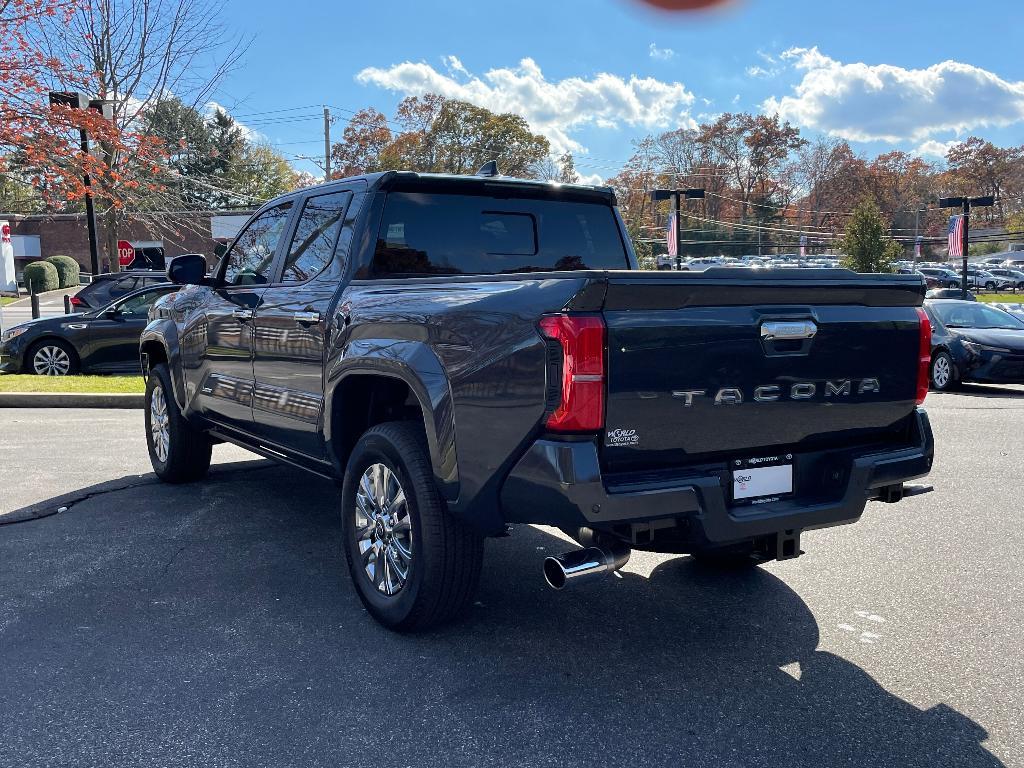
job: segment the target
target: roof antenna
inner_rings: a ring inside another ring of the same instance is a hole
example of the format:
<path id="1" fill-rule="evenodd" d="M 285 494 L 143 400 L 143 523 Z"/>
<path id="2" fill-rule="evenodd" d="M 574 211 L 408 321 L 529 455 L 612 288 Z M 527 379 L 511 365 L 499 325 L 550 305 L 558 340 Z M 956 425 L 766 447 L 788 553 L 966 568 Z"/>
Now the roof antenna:
<path id="1" fill-rule="evenodd" d="M 495 177 L 500 175 L 498 169 L 496 160 L 492 160 L 487 162 L 477 171 L 476 175 L 483 177 Z"/>

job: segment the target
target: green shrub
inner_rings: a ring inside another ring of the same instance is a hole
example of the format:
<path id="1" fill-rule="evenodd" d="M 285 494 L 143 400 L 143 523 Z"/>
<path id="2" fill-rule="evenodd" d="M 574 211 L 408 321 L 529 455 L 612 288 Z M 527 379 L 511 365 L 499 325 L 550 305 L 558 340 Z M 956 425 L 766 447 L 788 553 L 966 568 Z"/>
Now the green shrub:
<path id="1" fill-rule="evenodd" d="M 66 255 L 54 255 L 44 259 L 56 268 L 59 280 L 59 288 L 78 287 L 80 275 L 80 266 L 76 260 Z"/>
<path id="2" fill-rule="evenodd" d="M 34 288 L 35 292 L 39 293 L 58 289 L 60 285 L 57 269 L 53 264 L 46 261 L 38 261 L 29 264 L 24 268 L 23 277 L 26 289 L 30 290 Z"/>

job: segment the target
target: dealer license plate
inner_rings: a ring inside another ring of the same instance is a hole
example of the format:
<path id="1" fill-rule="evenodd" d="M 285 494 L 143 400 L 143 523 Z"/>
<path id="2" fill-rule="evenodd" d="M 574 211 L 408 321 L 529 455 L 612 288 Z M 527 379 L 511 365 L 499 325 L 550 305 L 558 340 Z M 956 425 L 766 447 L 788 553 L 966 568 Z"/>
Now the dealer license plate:
<path id="1" fill-rule="evenodd" d="M 751 466 L 732 471 L 732 479 L 733 483 L 732 494 L 733 499 L 737 501 L 751 500 L 763 497 L 769 497 L 787 495 L 793 492 L 793 469 L 792 464 L 779 464 L 768 466 Z"/>

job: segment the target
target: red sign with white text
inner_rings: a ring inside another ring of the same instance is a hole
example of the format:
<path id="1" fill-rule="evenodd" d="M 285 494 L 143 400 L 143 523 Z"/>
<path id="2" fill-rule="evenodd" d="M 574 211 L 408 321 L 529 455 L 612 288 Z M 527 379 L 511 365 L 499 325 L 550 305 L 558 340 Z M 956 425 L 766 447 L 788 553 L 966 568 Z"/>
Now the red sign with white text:
<path id="1" fill-rule="evenodd" d="M 129 241 L 119 240 L 117 244 L 119 263 L 122 267 L 128 266 L 135 260 L 135 249 Z"/>

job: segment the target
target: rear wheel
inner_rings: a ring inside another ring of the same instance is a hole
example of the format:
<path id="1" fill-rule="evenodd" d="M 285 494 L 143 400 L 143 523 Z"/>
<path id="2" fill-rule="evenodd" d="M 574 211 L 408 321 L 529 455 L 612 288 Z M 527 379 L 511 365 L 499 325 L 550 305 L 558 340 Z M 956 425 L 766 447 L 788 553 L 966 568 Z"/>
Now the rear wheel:
<path id="1" fill-rule="evenodd" d="M 163 481 L 173 483 L 189 482 L 201 479 L 207 472 L 211 463 L 212 442 L 206 433 L 196 428 L 184 418 L 174 397 L 168 367 L 162 363 L 153 367 L 147 381 L 145 411 L 146 436 L 151 461 L 155 474 Z"/>
<path id="2" fill-rule="evenodd" d="M 77 353 L 71 345 L 59 339 L 48 339 L 39 342 L 30 349 L 27 356 L 28 364 L 31 372 L 37 375 L 58 376 L 71 375 L 78 372 L 79 364 Z"/>
<path id="3" fill-rule="evenodd" d="M 388 628 L 400 631 L 422 630 L 451 620 L 469 603 L 476 589 L 482 565 L 483 539 L 450 514 L 434 482 L 425 439 L 419 426 L 408 422 L 390 422 L 371 428 L 360 438 L 348 462 L 342 492 L 343 537 L 349 572 L 362 603 L 375 619 Z"/>
<path id="4" fill-rule="evenodd" d="M 955 386 L 954 368 L 951 356 L 946 351 L 939 351 L 933 358 L 931 364 L 930 373 L 931 383 L 933 388 L 938 391 L 947 391 L 951 389 Z"/>

